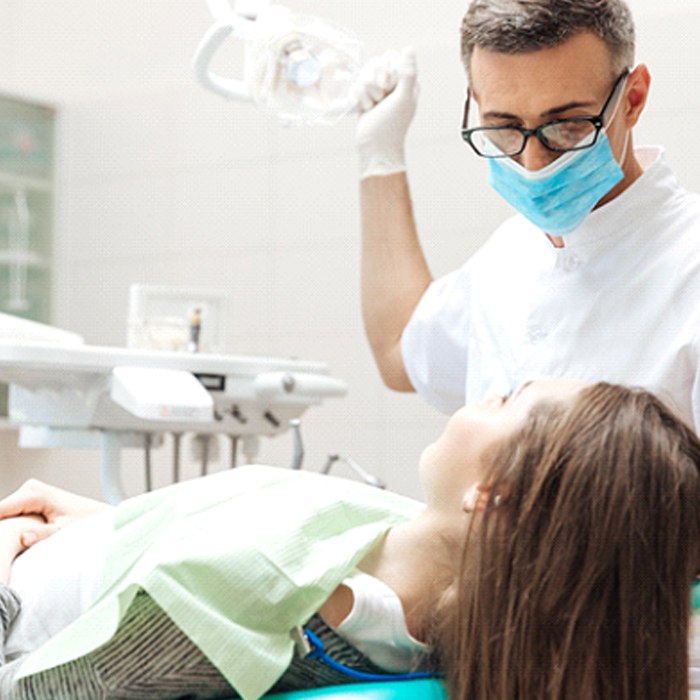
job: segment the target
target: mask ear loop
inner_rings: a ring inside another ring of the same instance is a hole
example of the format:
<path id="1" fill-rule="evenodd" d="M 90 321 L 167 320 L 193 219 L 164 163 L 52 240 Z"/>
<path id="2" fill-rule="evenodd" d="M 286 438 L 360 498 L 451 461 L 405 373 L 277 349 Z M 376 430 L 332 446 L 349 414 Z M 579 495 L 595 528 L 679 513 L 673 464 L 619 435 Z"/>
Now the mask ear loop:
<path id="1" fill-rule="evenodd" d="M 629 77 L 629 73 L 628 71 L 624 78 L 620 83 L 618 90 L 618 94 L 615 99 L 615 105 L 612 114 L 603 127 L 603 131 L 607 136 L 608 127 L 614 120 L 616 116 L 624 95 L 624 91 Z M 630 139 L 630 131 L 629 128 L 626 132 L 622 153 L 618 164 L 620 165 L 624 163 L 626 158 Z"/>
<path id="2" fill-rule="evenodd" d="M 621 156 L 618 162 L 620 166 L 624 164 L 627 154 L 629 144 L 630 140 L 630 130 L 626 131 L 625 139 Z"/>

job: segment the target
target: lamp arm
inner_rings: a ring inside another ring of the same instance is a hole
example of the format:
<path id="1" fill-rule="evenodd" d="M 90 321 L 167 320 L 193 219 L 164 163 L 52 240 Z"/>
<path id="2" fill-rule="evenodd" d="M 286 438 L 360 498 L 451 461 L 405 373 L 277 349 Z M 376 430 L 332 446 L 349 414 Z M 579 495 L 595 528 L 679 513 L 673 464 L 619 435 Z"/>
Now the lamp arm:
<path id="1" fill-rule="evenodd" d="M 209 67 L 214 55 L 227 38 L 232 34 L 239 36 L 244 33 L 248 33 L 254 22 L 232 14 L 228 21 L 217 21 L 207 32 L 198 45 L 194 56 L 192 65 L 196 77 L 203 86 L 216 93 L 227 98 L 248 101 L 252 99 L 249 89 L 244 80 L 236 78 L 226 78 L 211 71 Z M 225 4 L 228 0 L 223 0 Z"/>

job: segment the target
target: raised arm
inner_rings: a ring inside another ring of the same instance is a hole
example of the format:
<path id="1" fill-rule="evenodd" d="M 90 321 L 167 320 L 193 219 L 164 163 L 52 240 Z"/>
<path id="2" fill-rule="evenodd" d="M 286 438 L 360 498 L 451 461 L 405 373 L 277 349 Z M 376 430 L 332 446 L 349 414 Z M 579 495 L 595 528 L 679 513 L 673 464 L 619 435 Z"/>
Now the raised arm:
<path id="1" fill-rule="evenodd" d="M 406 48 L 401 54 L 389 53 L 369 63 L 363 72 L 360 89 L 360 108 L 362 113 L 358 122 L 357 137 L 361 174 L 360 194 L 362 234 L 362 302 L 364 324 L 369 343 L 383 380 L 388 387 L 400 391 L 413 391 L 405 368 L 400 347 L 401 335 L 422 295 L 432 279 L 418 239 L 405 169 L 404 140 L 415 111 L 417 100 L 416 64 L 414 51 Z"/>
<path id="2" fill-rule="evenodd" d="M 398 391 L 412 391 L 413 387 L 406 373 L 400 347 L 401 335 L 423 293 L 432 280 L 417 237 L 406 174 L 399 173 L 390 176 L 374 177 L 362 180 L 360 187 L 362 215 L 362 307 L 365 330 L 376 362 L 383 380 L 388 387 Z"/>

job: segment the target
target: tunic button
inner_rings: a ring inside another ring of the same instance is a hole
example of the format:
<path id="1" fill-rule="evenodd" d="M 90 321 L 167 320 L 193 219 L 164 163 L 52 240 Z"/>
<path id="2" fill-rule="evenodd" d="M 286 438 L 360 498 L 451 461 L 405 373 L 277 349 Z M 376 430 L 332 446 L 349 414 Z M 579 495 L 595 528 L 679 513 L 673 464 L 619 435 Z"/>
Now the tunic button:
<path id="1" fill-rule="evenodd" d="M 561 264 L 562 269 L 566 272 L 572 272 L 578 269 L 581 265 L 581 261 L 575 254 L 571 253 L 567 253 L 560 258 Z"/>
<path id="2" fill-rule="evenodd" d="M 527 341 L 531 344 L 536 344 L 544 340 L 547 336 L 547 332 L 540 328 L 532 327 L 527 332 Z"/>

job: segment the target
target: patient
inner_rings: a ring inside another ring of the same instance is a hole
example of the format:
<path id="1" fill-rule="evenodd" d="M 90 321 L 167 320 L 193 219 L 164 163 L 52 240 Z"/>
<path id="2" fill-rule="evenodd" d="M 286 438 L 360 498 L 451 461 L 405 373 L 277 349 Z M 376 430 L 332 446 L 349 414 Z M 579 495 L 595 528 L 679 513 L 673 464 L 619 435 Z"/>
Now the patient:
<path id="1" fill-rule="evenodd" d="M 459 410 L 420 459 L 426 506 L 333 477 L 260 467 L 244 467 L 131 499 L 113 510 L 99 503 L 33 482 L 0 503 L 0 549 L 9 586 L 0 586 L 0 613 L 8 661 L 0 671 L 0 696 L 5 700 L 124 698 L 138 699 L 256 697 L 267 691 L 348 682 L 341 673 L 288 648 L 289 629 L 305 623 L 344 664 L 369 673 L 395 673 L 438 665 L 445 673 L 449 696 L 458 700 L 563 699 L 677 700 L 688 698 L 688 652 L 691 586 L 700 569 L 700 442 L 650 393 L 607 384 L 544 381 L 527 384 L 515 394 Z M 294 482 L 303 479 L 314 512 L 295 530 L 294 504 L 270 527 L 252 491 L 234 501 L 240 509 L 252 504 L 243 528 L 230 509 L 228 516 L 238 529 L 226 530 L 226 520 L 201 520 L 209 510 L 225 512 L 228 483 L 249 479 L 277 508 L 284 500 L 275 489 L 294 494 Z M 117 596 L 127 606 L 101 643 L 70 659 L 47 656 L 40 671 L 17 678 L 34 656 L 26 653 L 49 636 L 70 646 L 70 630 L 94 619 Z M 259 548 L 278 574 L 245 587 L 248 565 L 236 567 L 238 539 L 250 539 L 259 526 L 268 538 Z M 261 641 L 225 649 L 207 639 L 216 627 L 196 625 L 220 601 L 236 623 L 231 634 Z M 286 665 L 259 689 L 231 658 L 260 652 L 260 673 L 278 645 Z M 195 575 L 206 555 L 188 555 L 189 526 L 218 522 L 222 531 L 197 532 L 215 562 L 204 579 Z M 241 599 L 257 592 L 274 607 L 290 585 L 277 630 L 266 609 L 241 611 Z M 232 563 L 216 559 L 217 541 L 228 545 Z M 313 527 L 317 520 L 333 531 L 325 542 Z M 294 563 L 311 551 L 310 574 Z M 170 600 L 176 580 L 187 603 Z M 60 531 L 27 550 L 26 545 L 51 533 L 57 525 Z M 67 568 L 54 565 L 70 556 Z M 165 547 L 170 531 L 177 536 Z"/>

